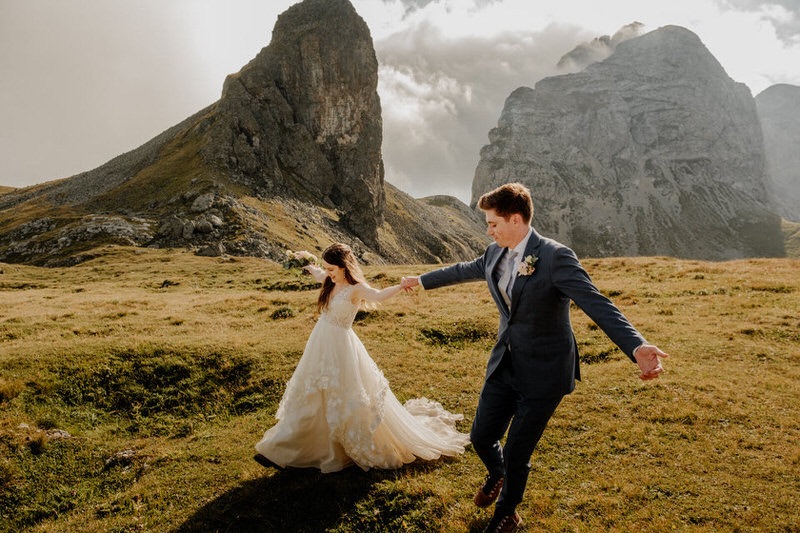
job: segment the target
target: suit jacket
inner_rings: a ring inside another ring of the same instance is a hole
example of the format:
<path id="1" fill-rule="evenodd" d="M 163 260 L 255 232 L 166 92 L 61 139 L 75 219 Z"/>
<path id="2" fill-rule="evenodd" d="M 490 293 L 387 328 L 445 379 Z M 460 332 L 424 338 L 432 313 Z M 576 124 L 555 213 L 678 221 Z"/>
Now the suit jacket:
<path id="1" fill-rule="evenodd" d="M 571 249 L 551 239 L 545 238 L 533 231 L 522 258 L 529 256 L 538 257 L 533 275 L 517 277 L 512 290 L 512 306 L 508 308 L 499 291 L 495 271 L 506 249 L 492 243 L 482 256 L 472 261 L 459 263 L 420 275 L 420 282 L 426 290 L 458 283 L 485 279 L 500 313 L 497 343 L 492 350 L 487 366 L 486 375 L 487 380 L 497 368 L 506 353 L 510 357 L 515 376 L 530 398 L 547 398 L 565 395 L 575 390 L 575 379 L 580 379 L 579 354 L 569 315 L 570 300 L 576 303 L 633 362 L 633 349 L 644 343 L 645 339 L 630 323 L 611 301 L 599 292 Z"/>

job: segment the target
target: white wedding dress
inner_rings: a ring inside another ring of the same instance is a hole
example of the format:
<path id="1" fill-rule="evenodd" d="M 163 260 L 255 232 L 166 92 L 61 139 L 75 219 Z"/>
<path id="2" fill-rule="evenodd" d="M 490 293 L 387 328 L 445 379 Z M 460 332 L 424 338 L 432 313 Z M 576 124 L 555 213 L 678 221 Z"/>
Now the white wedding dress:
<path id="1" fill-rule="evenodd" d="M 281 467 L 315 467 L 325 473 L 337 471 L 355 463 L 364 470 L 371 468 L 394 469 L 419 458 L 429 460 L 461 454 L 470 437 L 456 430 L 455 423 L 464 417 L 447 412 L 439 403 L 423 398 L 413 399 L 401 405 L 390 389 L 389 384 L 351 327 L 358 309 L 350 300 L 351 286 L 347 286 L 330 299 L 328 308 L 322 313 L 311 333 L 302 356 L 287 385 L 276 414 L 278 421 L 255 446 L 256 451 Z"/>

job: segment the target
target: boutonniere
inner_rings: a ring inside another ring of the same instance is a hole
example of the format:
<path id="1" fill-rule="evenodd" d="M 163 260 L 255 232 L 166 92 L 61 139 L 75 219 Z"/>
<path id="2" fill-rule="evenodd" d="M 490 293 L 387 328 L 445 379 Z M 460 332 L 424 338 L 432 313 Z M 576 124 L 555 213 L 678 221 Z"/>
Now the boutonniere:
<path id="1" fill-rule="evenodd" d="M 537 256 L 528 255 L 523 259 L 519 265 L 518 270 L 518 275 L 523 276 L 528 276 L 532 275 L 535 271 L 535 265 L 538 260 Z"/>

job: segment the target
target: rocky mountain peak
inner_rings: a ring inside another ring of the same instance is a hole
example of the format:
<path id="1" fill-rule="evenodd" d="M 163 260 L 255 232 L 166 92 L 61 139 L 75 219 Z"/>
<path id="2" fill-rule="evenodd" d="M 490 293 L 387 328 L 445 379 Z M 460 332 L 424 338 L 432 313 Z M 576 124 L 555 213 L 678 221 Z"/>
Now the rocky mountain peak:
<path id="1" fill-rule="evenodd" d="M 629 40 L 620 43 L 613 55 L 608 58 L 601 70 L 625 66 L 625 61 L 634 61 L 637 70 L 641 76 L 655 76 L 663 78 L 672 74 L 684 77 L 688 75 L 695 76 L 705 74 L 709 77 L 727 77 L 723 67 L 708 50 L 697 35 L 688 29 L 679 26 L 669 25 L 637 37 L 633 43 Z"/>
<path id="2" fill-rule="evenodd" d="M 238 73 L 227 77 L 217 111 L 217 121 L 211 133 L 213 141 L 204 149 L 207 158 L 222 165 L 241 181 L 260 191 L 271 193 L 291 191 L 297 184 L 313 197 L 340 211 L 346 224 L 365 241 L 373 245 L 377 244 L 377 228 L 382 221 L 384 205 L 383 181 L 384 177 L 381 153 L 382 125 L 380 102 L 377 92 L 377 61 L 368 27 L 347 0 L 304 0 L 279 16 L 269 45 Z"/>
<path id="3" fill-rule="evenodd" d="M 572 72 L 579 71 L 591 64 L 605 59 L 611 55 L 619 44 L 624 41 L 639 35 L 644 26 L 641 22 L 633 22 L 621 28 L 611 36 L 605 35 L 596 38 L 591 41 L 580 44 L 562 57 L 557 64 L 558 68 L 563 70 Z"/>
<path id="4" fill-rule="evenodd" d="M 534 224 L 546 234 L 570 244 L 582 255 L 669 255 L 713 259 L 784 254 L 779 219 L 767 207 L 763 143 L 755 104 L 747 87 L 730 79 L 722 67 L 694 33 L 678 26 L 668 26 L 618 44 L 612 56 L 576 73 L 542 79 L 533 89 L 521 87 L 509 95 L 497 125 L 489 134 L 490 145 L 483 147 L 473 183 L 473 203 L 486 191 L 502 183 L 519 180 L 531 187 L 536 205 Z"/>

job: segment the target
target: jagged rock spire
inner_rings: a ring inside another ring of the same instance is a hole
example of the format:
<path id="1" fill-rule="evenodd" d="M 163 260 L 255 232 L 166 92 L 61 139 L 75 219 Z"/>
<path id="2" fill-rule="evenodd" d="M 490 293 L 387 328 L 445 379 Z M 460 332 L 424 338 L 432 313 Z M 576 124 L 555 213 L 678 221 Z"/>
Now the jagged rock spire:
<path id="1" fill-rule="evenodd" d="M 209 159 L 223 165 L 243 182 L 265 193 L 297 192 L 298 187 L 322 203 L 339 210 L 345 224 L 366 242 L 375 246 L 384 208 L 381 107 L 377 92 L 378 66 L 369 29 L 347 0 L 305 0 L 280 15 L 274 28 L 271 42 L 246 66 L 226 80 L 212 133 L 213 142 L 207 145 L 204 152 Z"/>

